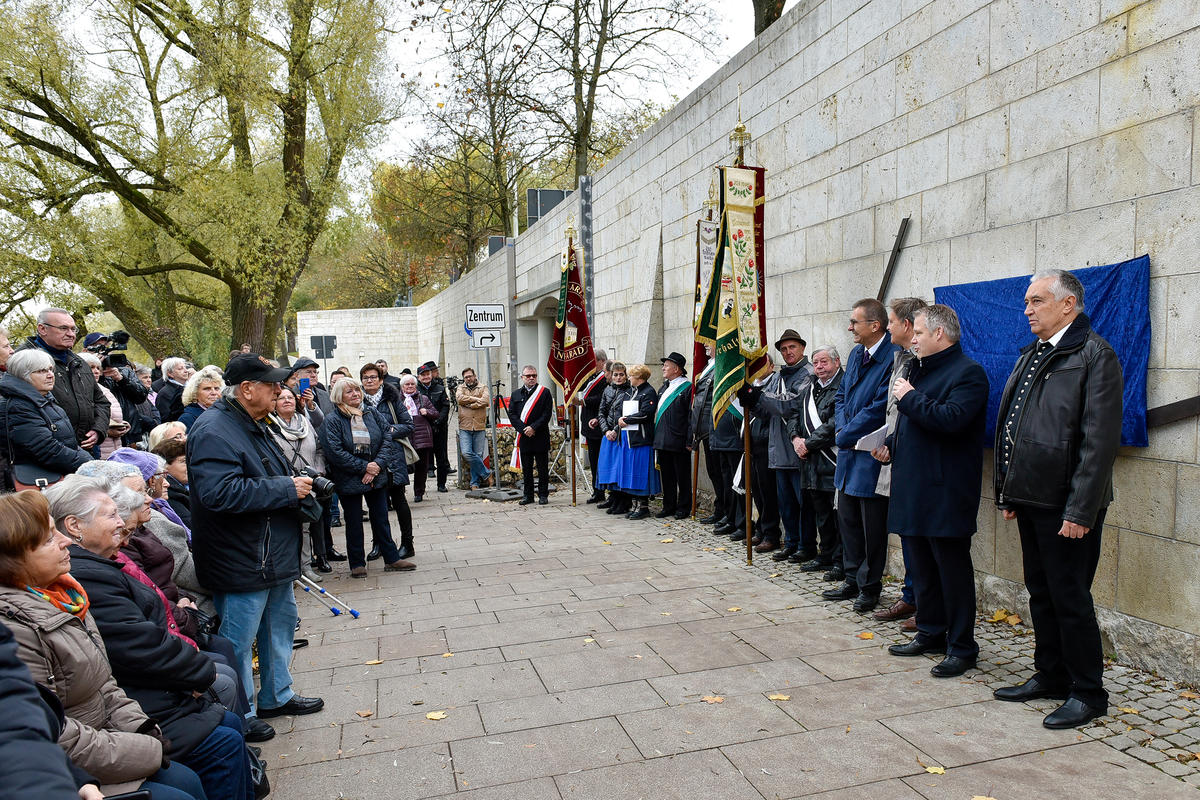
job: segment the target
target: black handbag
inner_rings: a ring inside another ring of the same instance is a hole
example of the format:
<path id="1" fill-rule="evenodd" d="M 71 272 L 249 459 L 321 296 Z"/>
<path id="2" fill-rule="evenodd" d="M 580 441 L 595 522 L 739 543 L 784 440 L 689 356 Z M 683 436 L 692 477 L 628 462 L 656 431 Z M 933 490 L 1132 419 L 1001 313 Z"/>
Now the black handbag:
<path id="1" fill-rule="evenodd" d="M 56 471 L 47 469 L 34 464 L 22 464 L 16 463 L 13 456 L 11 434 L 8 424 L 9 420 L 6 409 L 4 421 L 6 437 L 6 457 L 9 467 L 6 477 L 12 483 L 12 487 L 4 486 L 12 491 L 37 490 L 42 490 L 57 483 L 63 479 L 64 474 Z M 55 430 L 55 424 L 47 420 L 52 432 Z"/>

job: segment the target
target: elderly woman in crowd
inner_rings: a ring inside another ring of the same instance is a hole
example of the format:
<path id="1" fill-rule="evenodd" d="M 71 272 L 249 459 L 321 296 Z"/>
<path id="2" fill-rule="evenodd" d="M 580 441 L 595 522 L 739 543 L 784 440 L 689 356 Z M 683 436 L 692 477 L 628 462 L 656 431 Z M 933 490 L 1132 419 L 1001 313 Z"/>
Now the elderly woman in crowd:
<path id="1" fill-rule="evenodd" d="M 379 542 L 388 571 L 413 570 L 416 565 L 401 559 L 391 534 L 387 505 L 388 470 L 394 468 L 398 447 L 389 434 L 389 428 L 375 410 L 364 404 L 361 384 L 353 378 L 343 378 L 333 388 L 330 395 L 335 409 L 325 420 L 322 435 L 322 443 L 328 469 L 335 484 L 345 511 L 347 553 L 353 578 L 366 578 L 367 572 L 363 537 L 362 504 L 365 499 L 375 540 Z"/>
<path id="2" fill-rule="evenodd" d="M 186 454 L 186 442 L 170 437 L 158 443 L 151 452 L 163 459 L 165 465 L 163 479 L 165 487 L 167 503 L 185 528 L 191 530 L 191 513 Z"/>
<path id="3" fill-rule="evenodd" d="M 14 350 L 9 341 L 9 337 L 7 329 L 0 325 L 0 372 L 6 371 L 6 366 L 9 359 L 13 354 Z"/>
<path id="4" fill-rule="evenodd" d="M 409 482 L 408 465 L 404 457 L 405 449 L 400 443 L 410 439 L 414 428 L 414 423 L 400 391 L 396 387 L 384 382 L 379 367 L 373 363 L 367 363 L 359 370 L 364 393 L 364 402 L 374 408 L 388 427 L 391 438 L 398 443 L 398 457 L 392 471 L 388 493 L 401 530 L 400 557 L 406 560 L 414 555 L 412 514 L 406 495 L 406 487 Z M 380 558 L 381 552 L 377 541 L 368 556 L 368 561 Z"/>
<path id="5" fill-rule="evenodd" d="M 241 720 L 208 697 L 217 675 L 213 661 L 171 630 L 161 594 L 127 571 L 117 555 L 125 525 L 103 482 L 73 474 L 45 492 L 57 528 L 76 543 L 70 549 L 72 574 L 86 592 L 118 685 L 158 722 L 168 742 L 167 756 L 192 768 L 198 774 L 208 797 L 250 800 L 255 794 Z"/>
<path id="6" fill-rule="evenodd" d="M 158 425 L 150 431 L 147 442 L 149 449 L 153 450 L 158 444 L 167 439 L 174 439 L 181 442 L 186 442 L 187 432 L 187 428 L 181 423 L 177 421 L 170 421 Z"/>
<path id="7" fill-rule="evenodd" d="M 219 399 L 224 386 L 223 373 L 221 369 L 213 365 L 209 365 L 191 375 L 183 387 L 181 398 L 184 408 L 178 420 L 188 431 L 198 417 Z"/>
<path id="8" fill-rule="evenodd" d="M 608 499 L 597 504 L 597 508 L 606 508 L 608 514 L 624 514 L 630 512 L 632 499 L 621 491 L 619 476 L 625 442 L 618 424 L 624 401 L 630 399 L 632 388 L 628 382 L 626 365 L 620 362 L 613 362 L 610 377 L 610 385 L 604 390 L 597 419 L 597 425 L 603 432 L 597 476 L 597 487 L 609 490 Z"/>
<path id="9" fill-rule="evenodd" d="M 635 498 L 636 507 L 626 515 L 628 519 L 642 519 L 649 516 L 648 502 L 650 497 L 658 494 L 661 490 L 661 483 L 654 461 L 653 445 L 654 439 L 654 422 L 658 399 L 657 391 L 648 383 L 652 371 L 646 366 L 639 364 L 629 369 L 631 392 L 629 400 L 638 403 L 637 411 L 629 414 L 622 412 L 617 424 L 622 431 L 625 446 L 622 450 L 618 481 L 622 492 Z"/>
<path id="10" fill-rule="evenodd" d="M 90 352 L 79 353 L 81 359 L 90 367 L 93 376 L 101 393 L 110 404 L 110 416 L 109 425 L 106 437 L 98 443 L 100 458 L 105 458 L 114 451 L 122 446 L 122 438 L 130 429 L 130 423 L 125 420 L 120 402 L 108 387 L 100 382 L 103 375 L 101 359 L 95 354 Z"/>
<path id="11" fill-rule="evenodd" d="M 403 401 L 413 423 L 411 442 L 420 457 L 414 467 L 414 502 L 422 502 L 425 492 L 428 470 L 433 461 L 433 422 L 438 419 L 439 413 L 432 404 L 427 395 L 419 391 L 417 378 L 409 374 L 402 376 L 400 383 Z"/>
<path id="12" fill-rule="evenodd" d="M 70 573 L 69 539 L 57 530 L 46 498 L 36 491 L 0 496 L 0 612 L 19 643 L 19 655 L 36 681 L 57 695 L 67 716 L 59 742 L 73 763 L 99 780 L 106 795 L 143 788 L 151 791 L 154 800 L 206 800 L 199 776 L 181 763 L 165 764 L 164 735 L 145 711 L 116 685 L 105 648 L 90 610 L 90 597 Z M 122 525 L 113 503 L 97 484 L 90 498 L 95 504 L 89 514 L 98 527 L 106 530 L 110 541 Z"/>
<path id="13" fill-rule="evenodd" d="M 59 475 L 73 472 L 81 465 L 91 459 L 91 455 L 79 447 L 72 425 L 65 412 L 55 401 L 52 392 L 56 380 L 52 357 L 42 349 L 27 349 L 12 355 L 7 364 L 7 372 L 0 377 L 0 445 L 0 459 L 13 464 L 17 473 L 21 472 L 20 466 L 26 465 Z"/>
<path id="14" fill-rule="evenodd" d="M 323 475 L 326 471 L 324 455 L 321 447 L 319 428 L 305 411 L 298 407 L 302 405 L 294 388 L 284 384 L 276 401 L 276 409 L 267 417 L 267 427 L 295 473 L 307 468 Z M 327 556 L 325 530 L 325 514 L 322 519 L 307 522 L 309 535 L 307 541 L 302 540 L 301 555 L 301 568 L 304 575 L 314 581 L 321 581 L 319 573 L 328 573 L 332 571 Z"/>

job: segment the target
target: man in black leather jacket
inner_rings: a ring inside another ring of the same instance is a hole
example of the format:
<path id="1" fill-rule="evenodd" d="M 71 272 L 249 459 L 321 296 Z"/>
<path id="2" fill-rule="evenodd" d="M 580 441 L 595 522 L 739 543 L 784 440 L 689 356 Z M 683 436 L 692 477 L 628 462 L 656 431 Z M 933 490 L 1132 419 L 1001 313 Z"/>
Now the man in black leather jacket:
<path id="1" fill-rule="evenodd" d="M 1070 272 L 1052 270 L 1035 274 L 1025 295 L 1025 314 L 1037 341 L 1024 348 L 1004 389 L 997 421 L 994 476 L 996 501 L 1006 520 L 1017 519 L 1022 545 L 1025 577 L 1036 638 L 1034 675 L 1023 684 L 996 690 L 996 699 L 1018 701 L 1047 697 L 1067 701 L 1044 720 L 1046 728 L 1072 728 L 1106 713 L 1108 698 L 1102 684 L 1103 653 L 1090 590 L 1100 556 L 1102 526 L 1112 495 L 1112 468 L 1121 438 L 1123 378 L 1120 365 L 1111 346 L 1093 331 L 1083 309 L 1083 286 Z"/>

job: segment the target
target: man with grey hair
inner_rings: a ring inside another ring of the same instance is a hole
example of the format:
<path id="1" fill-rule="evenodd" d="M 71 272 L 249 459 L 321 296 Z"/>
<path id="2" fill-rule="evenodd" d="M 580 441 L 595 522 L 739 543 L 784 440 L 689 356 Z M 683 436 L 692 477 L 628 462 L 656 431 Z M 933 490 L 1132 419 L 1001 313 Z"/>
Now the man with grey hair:
<path id="1" fill-rule="evenodd" d="M 890 653 L 901 657 L 943 652 L 947 656 L 930 671 L 936 677 L 955 677 L 974 667 L 979 649 L 973 634 L 976 609 L 973 567 L 970 550 L 981 495 L 983 441 L 989 386 L 984 368 L 963 353 L 959 343 L 960 327 L 956 313 L 946 305 L 931 305 L 915 312 L 911 349 L 916 357 L 905 374 L 894 378 L 890 394 L 896 398 L 896 425 L 881 449 L 880 459 L 893 462 L 899 480 L 891 487 L 887 529 L 903 537 L 916 601 L 916 635 L 910 642 L 889 646 Z"/>
<path id="2" fill-rule="evenodd" d="M 801 389 L 797 413 L 788 420 L 787 434 L 791 444 L 802 465 L 800 478 L 803 489 L 803 512 L 811 516 L 817 532 L 817 547 L 815 557 L 806 560 L 792 558 L 800 562 L 801 570 L 807 572 L 826 570 L 825 580 L 842 580 L 844 574 L 837 518 L 834 506 L 834 480 L 837 452 L 834 443 L 834 401 L 844 373 L 838 351 L 833 345 L 819 345 L 813 351 L 811 361 L 813 372 Z"/>
<path id="3" fill-rule="evenodd" d="M 191 376 L 192 370 L 189 364 L 185 359 L 178 357 L 173 357 L 165 359 L 162 364 L 164 381 L 154 402 L 162 422 L 177 421 L 182 414 L 185 406 L 182 400 L 182 393 L 187 381 Z"/>
<path id="4" fill-rule="evenodd" d="M 1010 701 L 1052 698 L 1066 701 L 1043 720 L 1046 727 L 1056 729 L 1076 727 L 1106 713 L 1108 696 L 1103 686 L 1103 652 L 1090 589 L 1101 553 L 1101 536 L 1107 508 L 1112 499 L 1112 469 L 1120 442 L 1123 383 L 1122 369 L 1111 346 L 1093 330 L 1084 312 L 1084 288 L 1075 276 L 1059 269 L 1035 273 L 1025 294 L 1025 315 L 1036 341 L 1023 349 L 1001 395 L 994 451 L 994 497 L 1006 520 L 1017 520 L 1022 545 L 1024 573 L 1035 634 L 1034 674 L 1025 683 L 995 690 L 996 699 Z"/>
<path id="5" fill-rule="evenodd" d="M 88 365 L 72 349 L 79 332 L 69 311 L 57 308 L 48 308 L 38 312 L 36 331 L 19 349 L 40 349 L 48 353 L 54 361 L 55 381 L 52 393 L 57 403 L 64 411 L 70 421 L 80 447 L 90 452 L 108 435 L 110 416 L 110 403 L 101 391 Z"/>
<path id="6" fill-rule="evenodd" d="M 549 484 L 548 462 L 550 445 L 549 425 L 554 412 L 554 400 L 548 388 L 539 384 L 537 368 L 531 365 L 524 365 L 521 370 L 523 385 L 512 394 L 507 412 L 511 424 L 518 432 L 514 450 L 514 466 L 520 466 L 523 474 L 523 498 L 518 504 L 526 505 L 534 502 L 534 468 L 536 464 L 538 502 L 542 505 L 548 504 Z"/>

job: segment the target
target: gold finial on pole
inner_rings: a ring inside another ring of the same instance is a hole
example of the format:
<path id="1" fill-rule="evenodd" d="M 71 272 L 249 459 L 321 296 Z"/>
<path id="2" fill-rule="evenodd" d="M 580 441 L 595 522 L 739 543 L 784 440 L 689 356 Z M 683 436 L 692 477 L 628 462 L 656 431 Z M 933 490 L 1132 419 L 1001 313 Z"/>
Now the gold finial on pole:
<path id="1" fill-rule="evenodd" d="M 576 231 L 574 225 L 574 213 L 570 213 L 566 229 L 564 230 L 564 234 L 569 241 L 575 239 Z"/>
<path id="2" fill-rule="evenodd" d="M 717 181 L 717 171 L 715 167 L 710 175 L 710 182 L 707 199 L 702 203 L 702 208 L 707 214 L 707 218 L 711 221 L 713 212 L 718 207 L 716 179 Z"/>
<path id="3" fill-rule="evenodd" d="M 742 120 L 741 105 L 741 86 L 739 83 L 738 90 L 738 100 L 737 123 L 734 129 L 729 135 L 729 139 L 734 148 L 734 162 L 735 166 L 741 167 L 745 165 L 744 154 L 745 156 L 745 146 L 751 141 L 752 137 Z"/>

